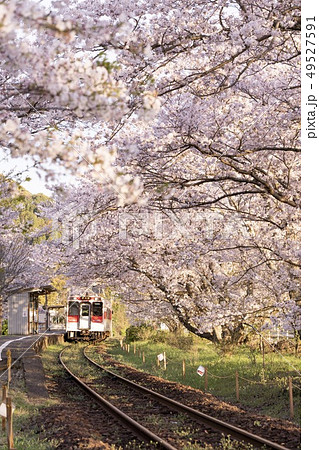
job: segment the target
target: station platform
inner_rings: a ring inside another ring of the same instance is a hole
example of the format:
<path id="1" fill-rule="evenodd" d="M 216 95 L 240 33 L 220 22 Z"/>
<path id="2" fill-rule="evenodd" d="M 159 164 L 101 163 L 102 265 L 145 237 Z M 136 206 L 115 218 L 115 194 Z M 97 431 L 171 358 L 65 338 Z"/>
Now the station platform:
<path id="1" fill-rule="evenodd" d="M 23 374 L 26 388 L 29 395 L 34 398 L 47 398 L 48 394 L 45 384 L 45 378 L 41 359 L 38 353 L 50 345 L 59 344 L 64 343 L 64 331 L 51 331 L 38 335 L 32 335 L 16 336 L 12 335 L 6 336 L 0 336 L 0 384 L 6 384 L 8 372 L 7 367 L 7 351 L 11 349 L 12 369 L 12 379 L 16 373 Z"/>

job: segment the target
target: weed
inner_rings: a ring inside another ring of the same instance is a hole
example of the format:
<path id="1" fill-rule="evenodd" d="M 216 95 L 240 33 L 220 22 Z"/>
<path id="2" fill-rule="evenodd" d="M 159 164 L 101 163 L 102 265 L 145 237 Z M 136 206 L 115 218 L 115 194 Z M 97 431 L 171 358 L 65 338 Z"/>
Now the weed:
<path id="1" fill-rule="evenodd" d="M 117 340 L 110 340 L 105 344 L 109 353 L 118 360 L 146 372 L 202 390 L 206 387 L 204 377 L 197 376 L 197 369 L 200 364 L 208 368 L 208 391 L 225 401 L 236 402 L 236 392 L 235 371 L 239 373 L 239 399 L 241 405 L 257 409 L 262 414 L 285 419 L 289 419 L 289 397 L 287 389 L 287 376 L 293 377 L 295 422 L 300 424 L 300 376 L 293 368 L 300 368 L 300 357 L 288 353 L 284 358 L 278 353 L 266 353 L 263 360 L 262 353 L 243 345 L 239 347 L 218 346 L 193 336 L 193 344 L 187 349 L 182 349 L 169 344 L 169 333 L 166 333 L 167 337 L 164 342 L 142 341 L 135 342 L 136 354 L 132 350 L 128 353 L 120 348 Z M 166 351 L 167 360 L 166 371 L 162 363 L 158 368 L 156 356 Z M 182 363 L 184 359 L 186 364 L 185 376 L 183 376 Z M 140 355 L 145 352 L 145 364 Z"/>
<path id="2" fill-rule="evenodd" d="M 10 393 L 15 409 L 13 417 L 14 444 L 16 450 L 51 450 L 57 448 L 60 443 L 57 439 L 48 440 L 41 438 L 32 430 L 27 425 L 29 421 L 37 415 L 38 415 L 41 409 L 55 404 L 54 400 L 44 400 L 40 402 L 39 401 L 36 407 L 29 398 L 25 390 L 22 382 L 15 381 L 15 387 L 10 389 Z M 6 448 L 6 437 L 4 432 L 0 436 L 0 448 Z"/>

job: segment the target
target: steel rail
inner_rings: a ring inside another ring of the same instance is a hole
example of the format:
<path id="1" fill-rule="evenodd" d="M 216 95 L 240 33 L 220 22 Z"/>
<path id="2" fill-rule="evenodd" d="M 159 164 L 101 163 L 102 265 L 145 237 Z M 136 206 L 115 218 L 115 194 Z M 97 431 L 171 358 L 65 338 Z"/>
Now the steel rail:
<path id="1" fill-rule="evenodd" d="M 208 425 L 215 430 L 231 436 L 232 438 L 252 444 L 259 448 L 266 446 L 267 449 L 282 450 L 289 450 L 288 448 L 276 443 L 270 441 L 240 428 L 225 422 L 194 409 L 177 401 L 167 397 L 154 391 L 127 379 L 107 369 L 91 359 L 85 352 L 86 347 L 83 351 L 84 356 L 93 364 L 113 376 L 135 389 L 154 397 L 162 403 L 177 411 L 188 414 L 191 417 L 202 424 Z"/>
<path id="2" fill-rule="evenodd" d="M 59 357 L 60 362 L 64 368 L 75 382 L 91 397 L 103 407 L 107 409 L 114 416 L 127 426 L 134 434 L 143 440 L 154 443 L 158 443 L 158 446 L 156 448 L 168 450 L 179 450 L 137 422 L 129 416 L 124 413 L 92 389 L 82 381 L 74 374 L 70 370 L 62 360 L 62 355 L 65 350 L 70 347 L 66 347 L 60 352 Z"/>

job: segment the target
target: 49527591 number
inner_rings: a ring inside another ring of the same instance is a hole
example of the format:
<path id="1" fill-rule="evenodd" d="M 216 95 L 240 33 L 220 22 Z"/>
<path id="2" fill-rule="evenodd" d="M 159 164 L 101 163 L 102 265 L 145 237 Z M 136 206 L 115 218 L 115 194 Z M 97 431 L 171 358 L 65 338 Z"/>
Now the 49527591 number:
<path id="1" fill-rule="evenodd" d="M 315 38 L 316 36 L 315 31 L 316 27 L 314 21 L 315 23 L 315 17 L 306 18 L 307 23 L 306 24 L 306 48 L 305 52 L 306 56 L 305 61 L 306 59 L 306 76 L 312 79 L 315 75 L 316 66 L 315 65 L 316 60 L 315 56 Z"/>

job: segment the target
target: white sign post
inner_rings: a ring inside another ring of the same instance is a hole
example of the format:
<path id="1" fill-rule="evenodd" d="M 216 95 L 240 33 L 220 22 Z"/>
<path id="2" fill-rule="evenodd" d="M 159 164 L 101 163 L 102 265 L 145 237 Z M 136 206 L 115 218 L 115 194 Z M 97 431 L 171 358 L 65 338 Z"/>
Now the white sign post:
<path id="1" fill-rule="evenodd" d="M 201 364 L 197 369 L 197 374 L 202 377 L 205 373 L 205 366 L 204 368 Z"/>
<path id="2" fill-rule="evenodd" d="M 6 418 L 7 416 L 7 404 L 4 402 L 3 401 L 0 405 L 0 416 Z M 12 403 L 12 413 L 15 409 L 15 407 Z"/>

